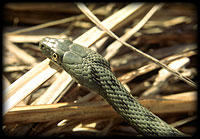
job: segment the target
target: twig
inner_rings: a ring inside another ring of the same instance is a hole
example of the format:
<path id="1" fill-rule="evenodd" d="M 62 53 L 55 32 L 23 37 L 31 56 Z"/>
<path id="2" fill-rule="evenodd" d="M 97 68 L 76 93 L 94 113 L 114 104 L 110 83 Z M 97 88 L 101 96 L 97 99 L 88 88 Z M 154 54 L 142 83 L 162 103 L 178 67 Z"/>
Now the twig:
<path id="1" fill-rule="evenodd" d="M 62 96 L 62 93 L 65 88 L 69 88 L 73 83 L 74 82 L 71 78 L 71 76 L 64 71 L 63 71 L 54 83 L 47 89 L 45 93 L 44 93 L 32 103 L 30 104 L 32 105 L 49 104 L 55 103 L 55 101 L 61 94 Z"/>
<path id="2" fill-rule="evenodd" d="M 170 68 L 166 65 L 161 62 L 157 59 L 137 49 L 131 45 L 123 41 L 110 30 L 105 27 L 95 15 L 82 3 L 77 3 L 78 8 L 93 22 L 100 28 L 106 32 L 106 33 L 120 42 L 124 45 L 131 49 L 131 50 L 135 51 L 141 55 L 151 60 L 155 63 L 163 68 L 164 68 L 170 72 L 174 75 L 178 77 L 178 78 L 182 80 L 191 86 L 195 88 L 197 88 L 196 82 L 195 84 L 191 79 L 190 79 L 186 77 L 185 77 L 180 73 Z M 160 5 L 155 5 L 151 10 L 153 11 L 158 9 L 162 7 L 163 4 L 158 4 Z"/>
<path id="3" fill-rule="evenodd" d="M 107 28 L 111 30 L 111 29 L 115 28 L 115 29 L 120 27 L 121 25 L 125 23 L 127 18 L 132 14 L 135 12 L 144 5 L 144 3 L 141 3 L 137 4 L 130 4 L 126 6 L 117 12 L 115 13 L 111 16 L 107 18 L 103 21 L 102 20 L 102 24 L 106 26 Z M 82 43 L 80 44 L 87 47 L 91 45 L 98 40 L 96 39 L 102 37 L 105 33 L 105 31 L 103 31 L 99 28 L 98 27 L 94 27 L 79 37 L 75 40 L 74 39 L 74 43 Z M 84 37 L 86 36 L 91 36 L 88 38 Z M 95 33 L 95 35 L 92 34 Z M 121 22 L 122 21 L 124 22 Z"/>
<path id="4" fill-rule="evenodd" d="M 76 20 L 80 20 L 86 17 L 84 16 L 86 15 L 77 15 L 79 16 L 75 16 L 62 19 L 46 23 L 42 24 L 27 28 L 11 32 L 7 33 L 5 33 L 6 37 L 8 35 L 14 35 L 23 33 L 32 31 L 48 27 L 57 25 L 62 24 Z M 98 13 L 99 11 L 102 7 L 99 8 L 93 11 L 94 13 Z"/>
<path id="5" fill-rule="evenodd" d="M 177 121 L 172 124 L 169 124 L 174 127 L 180 126 L 184 124 L 192 121 L 198 118 L 197 117 L 196 115 L 191 117 L 190 117 Z"/>
<path id="6" fill-rule="evenodd" d="M 158 75 L 155 80 L 153 84 L 150 88 L 145 91 L 144 92 L 141 96 L 143 97 L 155 95 L 159 92 L 160 89 L 167 79 L 171 76 L 171 72 L 166 71 L 168 70 L 162 69 L 161 69 L 158 74 Z M 179 70 L 184 66 L 189 63 L 190 59 L 186 57 L 182 58 L 181 58 L 171 62 L 168 66 L 173 69 L 178 71 Z"/>
<path id="7" fill-rule="evenodd" d="M 36 58 L 35 58 L 26 52 L 19 48 L 15 45 L 6 37 L 4 39 L 4 45 L 7 49 L 13 53 L 21 60 L 25 63 L 32 65 L 37 64 L 37 62 Z"/>
<path id="8" fill-rule="evenodd" d="M 126 41 L 128 39 L 139 30 L 144 26 L 144 25 L 153 15 L 159 8 L 158 6 L 158 8 L 154 10 L 150 10 L 143 18 L 143 19 L 139 21 L 139 23 L 127 32 L 127 33 L 120 37 L 120 38 L 122 41 Z M 119 49 L 123 44 L 118 41 L 114 41 L 113 43 L 108 46 L 105 52 L 106 52 L 105 57 L 104 55 L 105 59 L 109 60 L 112 57 L 117 53 Z"/>
<path id="9" fill-rule="evenodd" d="M 153 70 L 157 68 L 159 68 L 157 67 L 159 66 L 154 63 L 148 63 L 150 64 L 141 67 L 135 70 L 129 72 L 123 75 L 118 78 L 122 83 L 127 83 L 131 81 L 132 80 L 137 77 Z M 191 51 L 185 52 L 182 53 L 169 56 L 163 59 L 161 59 L 162 62 L 167 63 L 168 63 L 176 59 L 184 57 L 189 57 L 197 54 L 197 52 L 192 50 Z"/>
<path id="10" fill-rule="evenodd" d="M 8 66 L 4 68 L 4 72 L 12 72 L 19 71 L 28 70 L 32 68 L 32 66 L 15 66 L 11 65 L 13 66 Z"/>
<path id="11" fill-rule="evenodd" d="M 3 91 L 5 91 L 4 104 L 4 108 L 3 115 L 4 115 L 12 108 L 23 99 L 27 96 L 34 90 L 39 86 L 45 81 L 50 78 L 53 74 L 55 74 L 60 67 L 58 67 L 54 69 L 50 67 L 47 63 L 51 62 L 49 60 L 48 58 L 41 63 L 37 65 L 32 69 L 25 74 L 20 78 L 13 83 L 7 88 Z M 54 65 L 55 67 L 57 66 L 55 65 Z M 30 78 L 33 77 L 35 78 Z"/>
<path id="12" fill-rule="evenodd" d="M 100 100 L 100 101 L 91 102 L 77 103 L 76 104 L 72 103 L 62 103 L 52 104 L 38 105 L 32 106 L 30 105 L 18 107 L 17 106 L 12 109 L 5 115 L 4 120 L 4 124 L 11 123 L 24 123 L 45 122 L 55 120 L 61 120 L 65 119 L 69 120 L 74 119 L 79 119 L 79 120 L 83 119 L 96 118 L 94 119 L 101 118 L 110 118 L 119 117 L 119 116 L 109 104 L 104 101 Z M 194 96 L 198 93 L 194 91 L 192 92 L 186 93 L 187 97 L 185 97 L 185 93 L 181 93 L 179 96 L 175 95 L 176 99 L 165 99 L 167 98 L 162 99 L 162 97 L 158 99 L 139 99 L 139 102 L 145 107 L 152 111 L 153 113 L 158 114 L 177 113 L 181 113 L 196 112 L 197 97 Z M 173 98 L 174 95 L 170 95 L 170 98 L 172 97 Z"/>
<path id="13" fill-rule="evenodd" d="M 4 37 L 8 38 L 11 42 L 16 43 L 37 43 L 45 37 L 56 38 L 66 38 L 66 36 L 62 34 L 56 35 L 17 35 L 13 34 L 15 35 L 4 35 Z"/>

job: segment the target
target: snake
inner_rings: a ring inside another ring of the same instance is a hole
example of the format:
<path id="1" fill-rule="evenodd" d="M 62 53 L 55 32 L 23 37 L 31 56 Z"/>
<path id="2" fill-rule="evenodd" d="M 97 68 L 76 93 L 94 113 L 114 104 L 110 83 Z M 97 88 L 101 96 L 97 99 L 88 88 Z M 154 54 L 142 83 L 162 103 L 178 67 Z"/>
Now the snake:
<path id="1" fill-rule="evenodd" d="M 112 71 L 109 62 L 101 55 L 97 52 L 81 45 L 75 43 L 67 38 L 61 39 L 45 37 L 38 43 L 42 53 L 54 63 L 58 64 L 60 66 L 78 83 L 96 92 L 104 98 L 123 119 L 140 134 L 144 136 L 186 136 L 186 134 L 180 131 L 168 124 L 139 103 L 135 97 L 133 97 L 116 77 Z"/>

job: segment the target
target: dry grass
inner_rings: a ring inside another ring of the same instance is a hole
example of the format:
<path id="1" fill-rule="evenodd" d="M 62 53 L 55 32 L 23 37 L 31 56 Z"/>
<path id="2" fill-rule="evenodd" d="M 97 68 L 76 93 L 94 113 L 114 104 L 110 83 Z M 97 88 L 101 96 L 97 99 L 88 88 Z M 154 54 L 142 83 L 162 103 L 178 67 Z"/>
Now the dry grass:
<path id="1" fill-rule="evenodd" d="M 69 14 L 69 9 L 61 11 L 68 13 L 69 17 L 27 28 L 11 32 L 5 30 L 4 35 L 4 64 L 3 79 L 4 83 L 3 118 L 3 130 L 5 135 L 14 136 L 77 136 L 108 136 L 117 135 L 134 136 L 138 133 L 124 122 L 108 103 L 95 93 L 90 91 L 84 87 L 77 85 L 67 73 L 52 63 L 42 55 L 37 46 L 41 38 L 48 36 L 58 38 L 64 38 L 70 35 L 74 42 L 98 51 L 106 58 L 110 61 L 112 69 L 118 78 L 133 95 L 136 96 L 141 104 L 149 109 L 154 113 L 183 132 L 193 135 L 196 130 L 194 122 L 196 118 L 196 103 L 197 105 L 196 89 L 182 81 L 157 65 L 133 52 L 126 48 L 117 41 L 106 36 L 106 33 L 97 27 L 87 28 L 93 25 L 82 13 L 75 15 Z M 141 23 L 142 19 L 155 4 L 122 4 L 118 3 L 100 4 L 91 3 L 86 5 L 100 18 L 103 18 L 102 25 L 116 33 L 121 37 L 123 41 L 127 41 L 142 51 L 149 54 L 183 75 L 193 81 L 197 82 L 196 56 L 197 58 L 196 33 L 196 21 L 195 8 L 193 5 L 167 4 L 150 16 L 145 22 Z M 39 10 L 42 15 L 34 18 L 38 19 L 44 14 L 48 14 L 46 10 L 41 11 L 40 6 L 37 10 L 33 8 L 38 5 L 34 2 L 30 10 L 34 16 Z M 50 5 L 55 6 L 50 12 L 60 15 L 59 11 L 52 11 L 62 5 L 49 3 L 45 6 L 47 10 Z M 6 4 L 7 10 L 20 10 L 15 8 L 15 4 Z M 21 11 L 25 13 L 27 5 L 22 3 Z M 68 5 L 67 2 L 66 6 L 74 6 L 75 4 Z M 187 6 L 183 13 L 185 5 Z M 54 24 L 55 28 L 51 28 Z M 140 28 L 135 29 L 136 26 Z M 20 19 L 25 22 L 26 20 Z"/>

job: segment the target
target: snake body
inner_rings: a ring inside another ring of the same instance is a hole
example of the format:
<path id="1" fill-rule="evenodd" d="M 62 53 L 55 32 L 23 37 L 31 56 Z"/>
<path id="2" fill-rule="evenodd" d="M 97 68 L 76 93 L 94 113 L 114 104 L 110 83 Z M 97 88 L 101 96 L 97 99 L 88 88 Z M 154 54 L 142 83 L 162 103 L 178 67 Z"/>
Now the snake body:
<path id="1" fill-rule="evenodd" d="M 80 84 L 85 86 L 101 95 L 117 112 L 123 118 L 135 129 L 140 133 L 145 136 L 185 136 L 185 134 L 179 131 L 168 124 L 162 120 L 140 104 L 131 94 L 127 92 L 123 85 L 120 83 L 112 72 L 109 64 L 101 55 L 94 51 L 90 49 L 74 43 L 67 39 L 61 39 L 49 38 L 47 37 L 40 41 L 40 48 L 44 55 L 45 55 L 54 62 L 61 66 L 64 70 L 72 76 L 72 78 Z"/>

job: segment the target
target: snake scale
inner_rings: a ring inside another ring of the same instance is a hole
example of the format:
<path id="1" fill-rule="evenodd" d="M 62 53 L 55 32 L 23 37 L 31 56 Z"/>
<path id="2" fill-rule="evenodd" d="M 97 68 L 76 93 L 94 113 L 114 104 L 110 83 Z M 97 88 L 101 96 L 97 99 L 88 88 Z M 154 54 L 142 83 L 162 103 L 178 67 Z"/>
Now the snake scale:
<path id="1" fill-rule="evenodd" d="M 123 85 L 120 83 L 112 72 L 109 64 L 101 55 L 94 51 L 90 49 L 74 43 L 67 39 L 63 39 L 49 38 L 47 37 L 43 39 L 39 43 L 42 53 L 54 62 L 61 66 L 64 70 L 72 76 L 72 78 L 80 84 L 87 87 L 92 90 L 93 90 L 102 96 L 117 112 L 122 117 L 135 129 L 140 133 L 145 136 L 185 136 L 185 134 L 179 131 L 168 124 L 162 120 L 140 104 L 131 94 L 127 92 Z"/>

